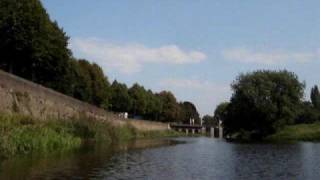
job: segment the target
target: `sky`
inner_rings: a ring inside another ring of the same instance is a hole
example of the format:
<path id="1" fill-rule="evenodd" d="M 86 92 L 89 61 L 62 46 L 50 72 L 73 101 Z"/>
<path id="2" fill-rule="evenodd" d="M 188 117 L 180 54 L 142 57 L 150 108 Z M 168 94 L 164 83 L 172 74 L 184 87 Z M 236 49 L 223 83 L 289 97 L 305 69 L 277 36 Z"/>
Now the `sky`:
<path id="1" fill-rule="evenodd" d="M 207 114 L 212 115 L 216 106 L 220 103 L 229 100 L 232 94 L 230 85 L 240 73 L 250 72 L 263 69 L 278 70 L 286 69 L 294 72 L 298 75 L 300 80 L 306 83 L 306 89 L 305 98 L 308 99 L 310 88 L 316 84 L 320 85 L 320 1 L 316 0 L 258 0 L 248 0 L 244 1 L 234 0 L 145 0 L 110 0 L 106 1 L 98 0 L 41 0 L 52 19 L 57 21 L 70 38 L 69 46 L 76 58 L 84 58 L 101 66 L 111 82 L 116 79 L 130 86 L 136 82 L 156 92 L 163 90 L 169 90 L 173 92 L 179 101 L 191 101 L 196 105 L 201 115 Z"/>

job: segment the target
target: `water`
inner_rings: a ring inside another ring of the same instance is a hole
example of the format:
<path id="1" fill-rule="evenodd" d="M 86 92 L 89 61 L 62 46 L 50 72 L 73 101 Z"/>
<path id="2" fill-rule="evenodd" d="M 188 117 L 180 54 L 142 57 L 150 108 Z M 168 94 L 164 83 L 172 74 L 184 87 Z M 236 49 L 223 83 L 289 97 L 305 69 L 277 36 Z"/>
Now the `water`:
<path id="1" fill-rule="evenodd" d="M 220 140 L 202 137 L 200 138 L 181 138 L 170 140 L 166 140 L 138 141 L 123 145 L 110 148 L 89 146 L 76 152 L 60 153 L 45 155 L 33 155 L 18 157 L 14 159 L 2 162 L 0 168 L 0 179 L 114 179 L 162 179 L 166 180 L 179 179 L 183 180 L 194 179 L 260 179 L 319 179 L 320 175 L 320 144 L 316 143 L 274 144 L 242 144 L 230 143 Z"/>

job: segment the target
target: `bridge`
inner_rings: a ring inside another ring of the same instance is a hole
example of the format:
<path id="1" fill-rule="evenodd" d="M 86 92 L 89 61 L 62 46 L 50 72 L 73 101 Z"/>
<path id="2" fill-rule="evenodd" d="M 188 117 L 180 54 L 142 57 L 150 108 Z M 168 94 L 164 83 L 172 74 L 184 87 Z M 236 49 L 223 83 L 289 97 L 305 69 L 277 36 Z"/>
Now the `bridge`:
<path id="1" fill-rule="evenodd" d="M 171 123 L 170 126 L 171 129 L 181 132 L 185 132 L 187 134 L 191 133 L 192 134 L 208 134 L 212 137 L 217 137 L 222 138 L 223 136 L 223 129 L 221 125 L 219 123 L 219 126 L 215 127 L 210 127 L 201 125 L 193 124 L 183 124 Z"/>

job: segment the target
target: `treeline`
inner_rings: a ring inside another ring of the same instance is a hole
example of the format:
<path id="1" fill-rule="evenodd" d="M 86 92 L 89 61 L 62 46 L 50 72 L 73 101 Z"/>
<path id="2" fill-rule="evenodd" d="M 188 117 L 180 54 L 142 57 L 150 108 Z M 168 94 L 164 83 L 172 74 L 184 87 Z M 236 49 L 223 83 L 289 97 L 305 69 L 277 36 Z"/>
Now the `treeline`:
<path id="1" fill-rule="evenodd" d="M 39 0 L 0 0 L 0 68 L 6 71 L 30 80 L 68 95 L 103 108 L 117 112 L 129 112 L 134 118 L 138 116 L 145 119 L 173 122 L 188 122 L 191 117 L 199 121 L 199 115 L 195 107 L 192 103 L 188 102 L 179 103 L 171 92 L 164 91 L 159 93 L 155 93 L 150 90 L 146 90 L 143 86 L 136 84 L 129 88 L 124 84 L 115 81 L 111 84 L 101 68 L 96 64 L 83 59 L 77 59 L 73 57 L 71 52 L 68 48 L 68 42 L 69 38 L 63 30 L 59 27 L 57 22 L 52 21 Z"/>
<path id="2" fill-rule="evenodd" d="M 263 70 L 244 74 L 241 74 L 234 82 L 231 87 L 232 87 L 233 93 L 229 103 L 224 103 L 219 106 L 216 111 L 215 116 L 222 120 L 225 130 L 225 132 L 228 137 L 242 139 L 262 139 L 270 135 L 275 133 L 288 125 L 304 123 L 312 123 L 320 120 L 320 97 L 318 87 L 314 86 L 311 91 L 311 102 L 304 100 L 304 94 L 305 84 L 299 81 L 298 77 L 295 73 L 284 70 L 282 71 L 275 71 Z"/>

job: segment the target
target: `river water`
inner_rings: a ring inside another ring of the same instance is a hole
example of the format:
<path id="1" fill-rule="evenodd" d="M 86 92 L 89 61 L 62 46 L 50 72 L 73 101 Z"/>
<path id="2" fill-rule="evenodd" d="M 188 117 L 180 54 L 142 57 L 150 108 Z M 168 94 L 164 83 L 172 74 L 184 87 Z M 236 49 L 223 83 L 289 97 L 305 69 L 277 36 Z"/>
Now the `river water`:
<path id="1" fill-rule="evenodd" d="M 57 153 L 46 155 L 34 155 L 23 156 L 1 162 L 0 171 L 0 179 L 100 179 L 159 179 L 164 180 L 215 179 L 219 180 L 226 179 L 242 179 L 246 180 L 255 179 L 320 179 L 320 144 L 316 143 L 272 144 L 248 144 L 230 143 L 217 139 L 202 137 L 198 138 L 182 138 L 163 140 L 151 140 L 137 141 L 122 145 L 113 147 L 93 146 L 88 146 L 74 152 Z"/>

